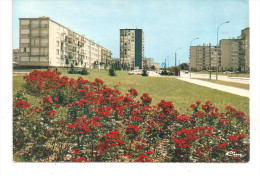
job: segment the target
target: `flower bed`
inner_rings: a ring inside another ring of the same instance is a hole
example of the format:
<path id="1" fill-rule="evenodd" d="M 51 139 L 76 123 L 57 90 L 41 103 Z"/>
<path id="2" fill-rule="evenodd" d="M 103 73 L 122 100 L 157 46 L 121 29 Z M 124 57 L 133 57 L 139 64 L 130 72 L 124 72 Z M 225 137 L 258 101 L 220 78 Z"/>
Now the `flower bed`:
<path id="1" fill-rule="evenodd" d="M 52 161 L 95 162 L 245 162 L 249 161 L 249 119 L 244 113 L 229 106 L 226 107 L 226 112 L 220 112 L 209 100 L 203 104 L 198 100 L 190 106 L 190 114 L 180 114 L 174 107 L 173 103 L 162 100 L 155 106 L 150 106 L 152 99 L 146 92 L 138 98 L 138 91 L 131 89 L 126 94 L 122 94 L 116 87 L 112 88 L 107 87 L 102 80 L 96 78 L 93 83 L 81 77 L 74 79 L 63 76 L 59 72 L 51 71 L 35 71 L 24 77 L 27 85 L 24 92 L 33 93 L 34 96 L 42 99 L 39 106 L 29 103 L 21 92 L 17 93 L 14 97 L 13 110 L 13 146 L 15 155 L 20 155 L 27 161 L 48 162 Z"/>

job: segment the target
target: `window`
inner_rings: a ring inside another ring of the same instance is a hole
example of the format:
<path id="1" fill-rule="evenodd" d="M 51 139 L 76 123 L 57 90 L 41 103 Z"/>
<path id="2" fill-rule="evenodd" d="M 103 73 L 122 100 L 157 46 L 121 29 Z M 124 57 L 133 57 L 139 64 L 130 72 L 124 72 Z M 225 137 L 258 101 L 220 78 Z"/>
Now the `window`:
<path id="1" fill-rule="evenodd" d="M 21 52 L 26 52 L 26 48 L 21 48 Z"/>
<path id="2" fill-rule="evenodd" d="M 59 49 L 56 50 L 56 55 L 59 55 Z"/>
<path id="3" fill-rule="evenodd" d="M 21 29 L 21 34 L 29 34 L 30 30 L 29 32 L 29 29 Z"/>
<path id="4" fill-rule="evenodd" d="M 57 47 L 59 47 L 59 41 L 57 41 L 56 44 Z"/>
<path id="5" fill-rule="evenodd" d="M 21 57 L 21 61 L 29 61 L 29 57 Z"/>

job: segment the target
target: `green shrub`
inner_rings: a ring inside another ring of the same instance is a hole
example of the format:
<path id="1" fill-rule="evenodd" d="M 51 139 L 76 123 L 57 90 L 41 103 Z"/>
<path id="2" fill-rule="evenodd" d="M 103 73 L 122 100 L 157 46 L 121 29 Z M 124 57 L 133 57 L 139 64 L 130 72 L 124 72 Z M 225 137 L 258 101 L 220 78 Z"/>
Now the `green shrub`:
<path id="1" fill-rule="evenodd" d="M 142 76 L 149 76 L 148 73 L 149 72 L 145 69 L 143 69 Z"/>
<path id="2" fill-rule="evenodd" d="M 71 64 L 70 69 L 68 72 L 68 74 L 77 74 L 77 71 L 75 69 L 73 64 Z"/>
<path id="3" fill-rule="evenodd" d="M 88 68 L 83 67 L 82 71 L 79 73 L 82 75 L 88 75 L 89 73 L 87 69 Z"/>
<path id="4" fill-rule="evenodd" d="M 161 73 L 161 75 L 169 75 L 169 72 L 167 70 L 163 70 Z"/>
<path id="5" fill-rule="evenodd" d="M 111 68 L 109 70 L 109 75 L 112 76 L 116 76 L 115 71 L 115 69 Z"/>

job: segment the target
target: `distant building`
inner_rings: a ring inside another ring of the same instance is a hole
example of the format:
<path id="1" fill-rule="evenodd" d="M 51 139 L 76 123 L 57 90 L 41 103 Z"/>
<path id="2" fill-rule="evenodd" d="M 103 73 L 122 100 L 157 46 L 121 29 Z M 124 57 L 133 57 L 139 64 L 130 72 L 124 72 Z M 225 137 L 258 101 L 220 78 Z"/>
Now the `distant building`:
<path id="1" fill-rule="evenodd" d="M 143 61 L 144 43 L 144 39 L 143 30 L 141 29 L 120 29 L 120 59 L 122 63 L 126 63 L 130 65 L 131 68 L 135 68 L 138 67 L 141 69 L 143 66 Z"/>
<path id="2" fill-rule="evenodd" d="M 14 67 L 18 66 L 19 54 L 19 49 L 13 49 L 13 67 Z"/>
<path id="3" fill-rule="evenodd" d="M 241 36 L 238 36 L 237 39 L 223 39 L 219 41 L 219 46 L 212 46 L 204 44 L 201 46 L 190 46 L 190 67 L 192 71 L 209 70 L 215 70 L 219 69 L 219 71 L 227 71 L 225 70 L 234 71 L 249 71 L 250 67 L 250 52 L 249 54 L 250 46 L 250 33 L 249 28 L 246 28 L 241 31 Z"/>
<path id="4" fill-rule="evenodd" d="M 154 63 L 154 59 L 152 58 L 144 58 L 143 61 L 143 68 L 147 68 L 148 69 L 152 67 Z"/>
<path id="5" fill-rule="evenodd" d="M 160 68 L 160 63 L 155 63 L 153 64 L 156 70 L 159 70 Z"/>
<path id="6" fill-rule="evenodd" d="M 248 28 L 242 29 L 240 38 L 241 39 L 239 43 L 239 61 L 238 70 L 245 71 L 249 71 L 250 69 L 250 29 Z"/>
<path id="7" fill-rule="evenodd" d="M 206 44 L 201 45 L 203 46 L 191 46 L 190 49 L 190 66 L 192 71 L 208 70 L 212 70 L 218 66 L 218 47 L 216 46 L 211 46 L 211 44 L 206 45 Z"/>
<path id="8" fill-rule="evenodd" d="M 113 58 L 110 60 L 115 61 L 120 61 L 120 58 Z"/>
<path id="9" fill-rule="evenodd" d="M 155 67 L 155 69 L 160 69 L 160 63 L 155 63 L 153 58 L 144 58 L 143 61 L 143 68 L 150 69 L 153 67 Z"/>
<path id="10" fill-rule="evenodd" d="M 13 62 L 18 62 L 19 56 L 19 49 L 13 49 Z"/>
<path id="11" fill-rule="evenodd" d="M 53 67 L 62 67 L 69 66 L 72 64 L 77 67 L 94 67 L 100 68 L 101 63 L 106 63 L 106 61 L 111 59 L 111 51 L 98 44 L 82 35 L 75 32 L 53 20 L 48 17 L 40 17 L 38 18 L 20 18 L 20 50 L 19 54 L 20 54 L 18 62 L 20 66 L 30 66 Z"/>
<path id="12" fill-rule="evenodd" d="M 220 45 L 220 51 L 221 65 L 220 67 L 222 71 L 228 70 L 231 71 L 237 71 L 238 69 L 239 58 L 238 55 L 239 49 L 238 44 L 239 46 L 240 39 L 221 39 L 220 42 L 219 47 Z"/>

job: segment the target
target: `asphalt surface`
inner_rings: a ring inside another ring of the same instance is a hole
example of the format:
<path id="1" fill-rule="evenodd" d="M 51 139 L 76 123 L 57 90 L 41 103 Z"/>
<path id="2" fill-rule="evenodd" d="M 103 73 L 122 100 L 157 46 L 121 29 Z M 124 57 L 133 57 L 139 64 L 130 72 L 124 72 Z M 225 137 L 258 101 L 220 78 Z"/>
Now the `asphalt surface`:
<path id="1" fill-rule="evenodd" d="M 213 83 L 206 81 L 195 79 L 191 79 L 194 78 L 205 78 L 203 79 L 209 78 L 209 75 L 205 74 L 191 73 L 186 74 L 183 72 L 181 72 L 181 74 L 182 75 L 174 77 L 180 80 L 206 87 L 222 91 L 237 95 L 250 98 L 250 95 L 249 90 L 240 88 Z M 234 82 L 244 84 L 249 84 L 250 79 L 249 78 L 237 77 L 231 77 L 220 75 L 218 75 L 218 80 L 220 80 L 230 82 Z M 152 71 L 150 71 L 149 74 L 149 76 L 160 77 L 165 77 L 160 75 Z M 216 76 L 212 74 L 211 79 L 216 79 Z"/>
<path id="2" fill-rule="evenodd" d="M 230 82 L 234 82 L 244 84 L 249 84 L 250 78 L 240 77 L 232 77 L 232 74 L 229 75 L 231 76 L 228 76 L 218 75 L 218 80 L 220 80 Z M 193 73 L 189 74 L 191 73 L 186 74 L 183 72 L 182 71 L 180 77 L 187 78 L 196 78 L 209 79 L 209 74 L 205 74 Z M 212 81 L 213 80 L 216 80 L 216 73 L 213 73 L 211 76 Z"/>

